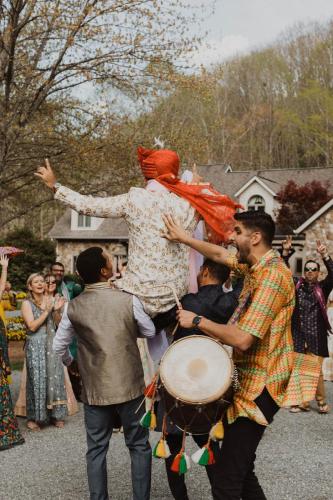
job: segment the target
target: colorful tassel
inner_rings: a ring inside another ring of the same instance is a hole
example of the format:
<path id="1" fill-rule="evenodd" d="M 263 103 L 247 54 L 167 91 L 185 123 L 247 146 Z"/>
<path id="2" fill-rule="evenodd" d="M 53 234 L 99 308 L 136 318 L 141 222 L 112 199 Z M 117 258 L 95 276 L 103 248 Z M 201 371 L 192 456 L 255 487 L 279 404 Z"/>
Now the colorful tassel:
<path id="1" fill-rule="evenodd" d="M 202 466 L 205 466 L 214 464 L 215 462 L 214 454 L 209 445 L 209 443 L 208 442 L 205 446 L 195 452 L 191 457 L 193 462 Z"/>
<path id="2" fill-rule="evenodd" d="M 144 394 L 146 398 L 153 398 L 156 392 L 156 386 L 157 388 L 156 382 L 154 379 L 146 388 L 144 392 Z"/>
<path id="3" fill-rule="evenodd" d="M 155 429 L 157 425 L 155 413 L 151 410 L 148 410 L 143 416 L 140 421 L 140 425 L 145 428 L 153 430 Z"/>
<path id="4" fill-rule="evenodd" d="M 190 468 L 190 460 L 187 454 L 183 451 L 182 451 L 176 455 L 171 466 L 171 470 L 176 473 L 180 475 L 185 474 Z"/>
<path id="5" fill-rule="evenodd" d="M 171 454 L 170 451 L 169 447 L 165 439 L 161 438 L 156 445 L 153 451 L 153 455 L 155 458 L 159 458 L 164 459 L 169 458 Z"/>
<path id="6" fill-rule="evenodd" d="M 215 441 L 220 440 L 222 440 L 224 436 L 224 429 L 222 421 L 220 420 L 212 427 L 209 435 L 211 439 Z"/>

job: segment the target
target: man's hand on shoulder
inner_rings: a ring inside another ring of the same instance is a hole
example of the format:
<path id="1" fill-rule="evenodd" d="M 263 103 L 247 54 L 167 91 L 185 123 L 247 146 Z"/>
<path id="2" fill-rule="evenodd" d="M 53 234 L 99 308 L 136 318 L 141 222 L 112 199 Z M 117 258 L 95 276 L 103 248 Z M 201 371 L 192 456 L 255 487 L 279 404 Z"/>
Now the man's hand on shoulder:
<path id="1" fill-rule="evenodd" d="M 48 188 L 53 189 L 54 189 L 56 182 L 56 178 L 54 173 L 51 167 L 48 159 L 45 159 L 45 166 L 41 166 L 37 168 L 37 173 L 36 171 L 34 175 L 40 178 Z"/>

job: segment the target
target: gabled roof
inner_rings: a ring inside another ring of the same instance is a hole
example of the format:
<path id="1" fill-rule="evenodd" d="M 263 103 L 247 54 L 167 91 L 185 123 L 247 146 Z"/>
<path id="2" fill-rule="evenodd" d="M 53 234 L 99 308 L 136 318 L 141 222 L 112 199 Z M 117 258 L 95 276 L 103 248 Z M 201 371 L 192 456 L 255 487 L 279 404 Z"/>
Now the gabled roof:
<path id="1" fill-rule="evenodd" d="M 255 175 L 242 187 L 234 194 L 235 197 L 239 197 L 249 186 L 255 182 L 259 183 L 262 187 L 268 191 L 272 196 L 276 196 L 277 193 L 272 190 L 268 185 L 268 182 L 266 181 L 261 180 L 261 178 L 256 175 Z"/>
<path id="2" fill-rule="evenodd" d="M 299 234 L 301 233 L 320 217 L 330 209 L 333 207 L 333 198 L 330 200 L 314 214 L 295 230 L 294 231 L 295 234 Z"/>
<path id="3" fill-rule="evenodd" d="M 333 167 L 319 168 L 289 169 L 262 169 L 246 171 L 236 170 L 225 172 L 225 165 L 202 165 L 197 167 L 199 173 L 205 180 L 211 182 L 218 190 L 231 197 L 235 197 L 238 191 L 255 176 L 263 182 L 272 192 L 277 193 L 289 180 L 293 180 L 299 184 L 304 184 L 316 180 L 322 182 L 331 181 L 330 191 L 333 193 Z"/>
<path id="4" fill-rule="evenodd" d="M 53 239 L 62 240 L 128 240 L 128 228 L 126 222 L 121 218 L 108 218 L 104 220 L 96 230 L 83 229 L 85 230 L 71 230 L 71 210 L 69 207 L 53 227 L 49 233 L 49 237 Z"/>

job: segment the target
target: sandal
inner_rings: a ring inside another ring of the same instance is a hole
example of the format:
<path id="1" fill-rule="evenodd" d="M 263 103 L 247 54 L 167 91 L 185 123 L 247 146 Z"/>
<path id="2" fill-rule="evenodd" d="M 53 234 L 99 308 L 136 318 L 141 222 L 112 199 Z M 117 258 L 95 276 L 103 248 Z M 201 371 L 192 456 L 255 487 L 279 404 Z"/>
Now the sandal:
<path id="1" fill-rule="evenodd" d="M 28 421 L 27 424 L 27 429 L 33 432 L 37 432 L 41 431 L 41 428 L 36 422 L 32 421 Z"/>
<path id="2" fill-rule="evenodd" d="M 325 403 L 318 403 L 318 413 L 322 414 L 326 414 L 329 413 L 329 406 Z"/>
<path id="3" fill-rule="evenodd" d="M 298 406 L 292 406 L 289 410 L 290 413 L 297 413 L 301 412 L 301 408 Z"/>
<path id="4" fill-rule="evenodd" d="M 65 424 L 66 423 L 62 420 L 55 420 L 52 422 L 55 427 L 60 428 L 64 428 Z"/>

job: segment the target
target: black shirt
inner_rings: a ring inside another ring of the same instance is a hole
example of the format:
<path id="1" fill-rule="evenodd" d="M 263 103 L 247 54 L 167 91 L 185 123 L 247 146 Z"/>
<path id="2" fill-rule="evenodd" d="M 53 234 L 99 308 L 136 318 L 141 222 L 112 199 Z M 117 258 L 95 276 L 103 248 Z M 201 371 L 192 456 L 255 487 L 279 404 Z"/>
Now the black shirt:
<path id="1" fill-rule="evenodd" d="M 197 293 L 188 294 L 183 297 L 181 301 L 183 309 L 196 313 L 196 315 L 203 316 L 208 319 L 217 323 L 226 324 L 229 320 L 237 306 L 240 292 L 243 284 L 238 282 L 233 291 L 224 293 L 222 285 L 207 285 L 200 287 Z M 203 335 L 205 334 L 195 327 L 187 329 L 186 328 L 178 327 L 174 339 L 175 341 L 187 336 L 197 334 Z"/>

